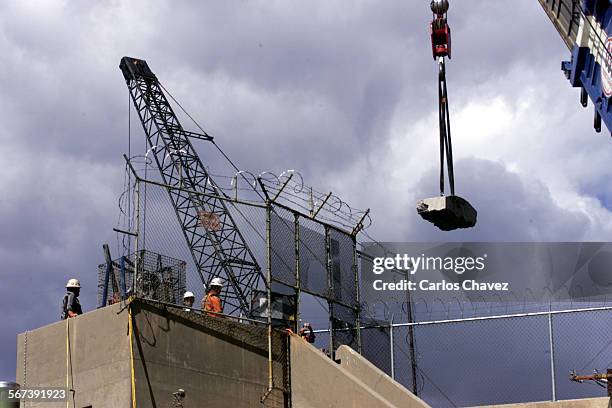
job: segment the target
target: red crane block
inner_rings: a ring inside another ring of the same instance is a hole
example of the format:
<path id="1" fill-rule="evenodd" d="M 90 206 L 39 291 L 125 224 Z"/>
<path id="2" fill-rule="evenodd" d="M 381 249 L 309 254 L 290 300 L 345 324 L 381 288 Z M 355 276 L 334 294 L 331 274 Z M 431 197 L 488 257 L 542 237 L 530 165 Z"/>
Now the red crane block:
<path id="1" fill-rule="evenodd" d="M 432 46 L 432 51 L 434 60 L 440 57 L 447 57 L 451 58 L 451 31 L 446 19 L 441 16 L 437 16 L 431 23 L 430 27 Z"/>

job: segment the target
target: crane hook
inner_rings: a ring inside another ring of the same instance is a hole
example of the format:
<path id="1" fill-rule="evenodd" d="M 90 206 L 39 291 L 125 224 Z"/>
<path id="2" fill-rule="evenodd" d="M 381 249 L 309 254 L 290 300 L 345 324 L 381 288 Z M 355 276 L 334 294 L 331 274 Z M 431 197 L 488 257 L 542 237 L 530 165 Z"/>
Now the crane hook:
<path id="1" fill-rule="evenodd" d="M 430 4 L 430 7 L 433 13 L 440 15 L 446 14 L 449 8 L 449 1 L 447 0 L 432 0 Z"/>

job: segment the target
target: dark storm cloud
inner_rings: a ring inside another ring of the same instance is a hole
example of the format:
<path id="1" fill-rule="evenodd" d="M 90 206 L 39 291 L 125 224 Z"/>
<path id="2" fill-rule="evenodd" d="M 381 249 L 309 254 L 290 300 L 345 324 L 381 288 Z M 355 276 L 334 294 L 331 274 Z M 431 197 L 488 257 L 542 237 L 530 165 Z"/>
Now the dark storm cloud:
<path id="1" fill-rule="evenodd" d="M 409 228 L 412 236 L 431 242 L 463 240 L 504 241 L 516 242 L 533 241 L 579 241 L 584 239 L 586 232 L 592 227 L 588 218 L 584 213 L 561 208 L 553 201 L 549 189 L 541 182 L 522 178 L 518 175 L 508 171 L 501 164 L 485 160 L 465 159 L 456 163 L 457 174 L 461 174 L 462 179 L 457 185 L 457 189 L 464 197 L 468 197 L 470 202 L 478 210 L 478 222 L 476 227 L 468 230 L 445 233 L 422 221 L 412 214 L 407 218 L 411 220 Z M 419 181 L 416 188 L 417 196 L 425 197 L 433 191 L 432 181 L 437 179 L 437 174 L 432 171 Z"/>

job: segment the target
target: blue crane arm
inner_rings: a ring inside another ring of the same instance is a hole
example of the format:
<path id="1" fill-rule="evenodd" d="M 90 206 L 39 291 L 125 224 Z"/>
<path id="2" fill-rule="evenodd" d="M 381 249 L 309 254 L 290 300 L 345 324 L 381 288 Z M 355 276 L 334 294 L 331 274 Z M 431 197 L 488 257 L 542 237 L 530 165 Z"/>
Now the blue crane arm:
<path id="1" fill-rule="evenodd" d="M 562 62 L 562 69 L 573 87 L 581 88 L 581 104 L 586 107 L 590 98 L 594 106 L 594 129 L 600 133 L 602 120 L 608 130 L 612 132 L 612 107 L 609 102 L 612 95 L 612 35 L 612 7 L 609 0 L 538 0 L 571 53 L 571 60 Z"/>

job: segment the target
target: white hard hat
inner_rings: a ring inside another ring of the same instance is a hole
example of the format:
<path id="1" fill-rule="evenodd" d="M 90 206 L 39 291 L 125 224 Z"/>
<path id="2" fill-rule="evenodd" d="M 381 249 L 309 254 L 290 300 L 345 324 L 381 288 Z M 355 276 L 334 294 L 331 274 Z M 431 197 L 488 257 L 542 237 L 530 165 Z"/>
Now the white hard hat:
<path id="1" fill-rule="evenodd" d="M 223 287 L 223 280 L 221 278 L 217 277 L 215 278 L 213 278 L 210 283 L 210 286 L 216 286 Z"/>
<path id="2" fill-rule="evenodd" d="M 75 279 L 76 278 L 72 278 L 70 279 L 69 279 L 66 285 L 66 288 L 80 288 L 81 286 L 79 280 Z"/>
<path id="3" fill-rule="evenodd" d="M 195 298 L 195 295 L 190 291 L 188 291 L 184 293 L 183 299 L 191 298 Z"/>

